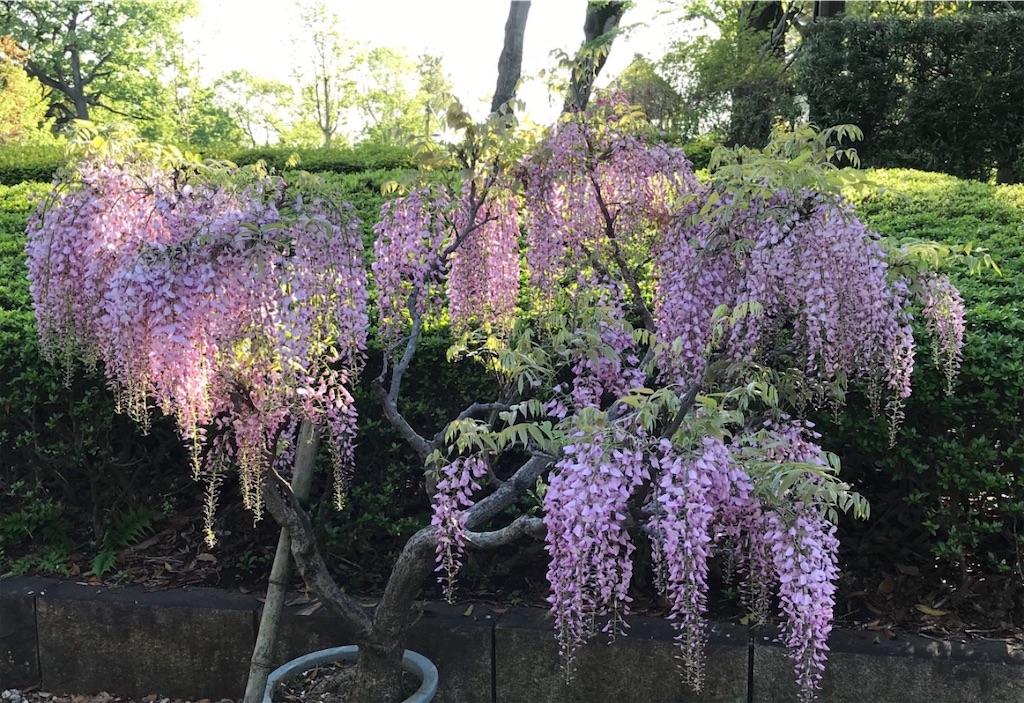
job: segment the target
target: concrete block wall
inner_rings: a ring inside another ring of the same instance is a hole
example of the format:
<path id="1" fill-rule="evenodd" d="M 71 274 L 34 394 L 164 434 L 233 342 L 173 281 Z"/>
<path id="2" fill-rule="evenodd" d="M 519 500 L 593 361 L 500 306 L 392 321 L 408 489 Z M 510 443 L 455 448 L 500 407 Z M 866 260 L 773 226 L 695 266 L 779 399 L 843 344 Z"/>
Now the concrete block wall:
<path id="1" fill-rule="evenodd" d="M 0 579 L 0 688 L 39 686 L 48 691 L 89 694 L 104 691 L 135 696 L 152 694 L 189 699 L 241 699 L 261 608 L 257 597 L 205 589 L 148 592 L 137 587 L 111 588 L 32 578 Z M 659 619 L 630 617 L 628 636 L 593 643 L 580 652 L 573 677 L 566 682 L 548 613 L 535 609 L 492 610 L 485 604 L 453 606 L 425 603 L 410 634 L 409 647 L 435 661 L 442 675 L 437 703 L 789 703 L 797 698 L 790 661 L 773 634 L 725 624 L 711 625 L 704 690 L 696 695 L 679 681 L 672 626 Z M 943 642 L 901 635 L 891 641 L 870 632 L 836 632 L 830 641 L 831 653 L 819 700 L 828 703 L 962 703 L 1024 703 L 1024 651 L 1002 642 Z M 323 610 L 299 605 L 286 609 L 275 654 L 278 664 L 310 651 L 351 643 L 351 636 Z"/>

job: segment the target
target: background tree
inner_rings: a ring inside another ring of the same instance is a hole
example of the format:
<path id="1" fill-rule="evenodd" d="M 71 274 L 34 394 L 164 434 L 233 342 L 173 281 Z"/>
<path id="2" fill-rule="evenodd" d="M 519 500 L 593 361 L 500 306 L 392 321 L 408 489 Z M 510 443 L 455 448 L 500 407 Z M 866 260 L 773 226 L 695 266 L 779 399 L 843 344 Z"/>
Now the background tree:
<path id="1" fill-rule="evenodd" d="M 636 54 L 633 61 L 609 84 L 609 91 L 620 93 L 631 103 L 640 106 L 652 124 L 672 137 L 676 136 L 683 116 L 683 99 L 668 81 L 660 75 L 656 66 L 642 55 Z"/>
<path id="2" fill-rule="evenodd" d="M 359 59 L 354 103 L 357 120 L 362 123 L 361 135 L 364 140 L 385 144 L 400 144 L 408 135 L 416 133 L 421 123 L 421 115 L 415 105 L 414 99 L 417 82 L 417 67 L 403 51 L 389 47 L 371 47 L 363 51 Z"/>
<path id="3" fill-rule="evenodd" d="M 165 66 L 170 65 L 170 57 L 181 51 L 181 38 L 178 32 L 178 24 L 197 8 L 195 0 L 166 0 L 83 3 L 40 0 L 4 0 L 0 5 L 0 33 L 11 35 L 30 55 L 24 70 L 50 90 L 49 115 L 55 118 L 58 127 L 76 119 L 91 120 L 104 119 L 104 113 L 141 120 L 150 119 L 164 107 L 152 99 L 161 83 Z"/>
<path id="4" fill-rule="evenodd" d="M 588 0 L 586 8 L 584 24 L 584 42 L 571 62 L 568 88 L 562 112 L 585 109 L 589 101 L 594 83 L 607 60 L 613 42 L 618 32 L 620 22 L 629 5 L 628 3 L 620 0 Z"/>
<path id="5" fill-rule="evenodd" d="M 23 67 L 28 58 L 28 54 L 17 46 L 12 37 L 5 35 L 0 37 L 0 145 L 18 141 L 30 134 L 38 131 L 44 121 L 48 105 L 46 91 L 38 80 L 29 77 Z"/>
<path id="6" fill-rule="evenodd" d="M 419 83 L 418 90 L 414 99 L 414 116 L 418 116 L 417 134 L 428 135 L 442 127 L 445 113 L 453 99 L 453 86 L 440 56 L 424 52 L 418 58 L 417 71 Z"/>
<path id="7" fill-rule="evenodd" d="M 347 126 L 347 116 L 355 101 L 355 77 L 353 73 L 353 65 L 357 60 L 354 42 L 343 40 L 340 31 L 341 18 L 322 1 L 300 5 L 301 34 L 295 39 L 296 46 L 306 55 L 303 64 L 296 72 L 303 112 L 312 116 L 321 134 L 323 146 L 330 148 L 335 141 L 336 136 Z"/>
<path id="8" fill-rule="evenodd" d="M 140 131 L 144 138 L 161 142 L 198 147 L 221 146 L 242 146 L 248 138 L 227 108 L 218 99 L 214 87 L 200 83 L 198 63 L 188 61 L 178 55 L 165 73 L 166 77 L 161 92 L 167 108 L 144 123 Z"/>
<path id="9" fill-rule="evenodd" d="M 674 42 L 658 67 L 683 97 L 686 111 L 681 121 L 687 139 L 704 132 L 718 132 L 727 144 L 759 146 L 765 143 L 776 115 L 789 119 L 798 117 L 799 111 L 785 52 L 787 34 L 804 9 L 801 3 L 763 2 L 732 2 L 715 0 L 693 4 L 688 10 L 686 18 L 703 22 L 702 32 L 692 39 Z M 714 37 L 710 27 L 717 28 L 718 37 Z"/>
<path id="10" fill-rule="evenodd" d="M 258 77 L 244 70 L 234 70 L 216 81 L 214 88 L 218 105 L 227 112 L 242 131 L 252 147 L 273 143 L 280 140 L 280 135 L 286 130 L 293 105 L 294 94 L 290 85 L 279 81 Z"/>
<path id="11" fill-rule="evenodd" d="M 511 0 L 504 32 L 504 41 L 502 51 L 499 56 L 497 86 L 491 101 L 490 112 L 495 112 L 515 96 L 516 89 L 521 76 L 523 45 L 527 19 L 531 5 L 531 1 Z"/>

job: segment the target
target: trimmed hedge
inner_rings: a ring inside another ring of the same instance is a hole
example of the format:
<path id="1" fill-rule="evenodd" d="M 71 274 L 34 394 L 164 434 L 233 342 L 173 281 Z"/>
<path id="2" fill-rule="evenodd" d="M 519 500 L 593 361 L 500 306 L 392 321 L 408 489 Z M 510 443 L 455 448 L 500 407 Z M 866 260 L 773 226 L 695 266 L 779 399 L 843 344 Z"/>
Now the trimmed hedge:
<path id="1" fill-rule="evenodd" d="M 866 135 L 857 147 L 864 166 L 918 168 L 988 181 L 997 168 L 1000 182 L 1024 181 L 1024 12 L 997 12 L 993 13 L 958 13 L 932 18 L 836 18 L 811 25 L 803 39 L 796 64 L 798 91 L 807 97 L 811 121 L 821 125 L 856 123 Z"/>
<path id="2" fill-rule="evenodd" d="M 961 375 L 952 395 L 947 397 L 926 345 L 919 350 L 904 426 L 893 449 L 888 447 L 884 418 L 873 418 L 862 400 L 855 398 L 835 423 L 830 417 L 819 421 L 825 445 L 840 455 L 849 480 L 862 489 L 873 505 L 870 525 L 853 527 L 860 532 L 853 553 L 890 564 L 943 564 L 966 581 L 970 573 L 1020 573 L 1024 551 L 1024 186 L 995 186 L 933 173 L 905 170 L 874 171 L 871 178 L 886 189 L 855 199 L 858 213 L 872 228 L 887 236 L 928 238 L 947 243 L 971 243 L 989 249 L 1003 275 L 988 270 L 973 276 L 962 270 L 951 272 L 967 306 L 967 330 Z"/>
<path id="3" fill-rule="evenodd" d="M 248 149 L 209 150 L 203 153 L 204 157 L 231 161 L 239 165 L 249 165 L 261 160 L 274 169 L 280 171 L 296 168 L 312 172 L 330 172 L 342 174 L 356 174 L 372 171 L 415 168 L 412 152 L 405 148 L 366 143 L 347 149 L 291 149 L 284 147 L 271 147 Z M 1 146 L 0 151 L 0 184 L 10 186 L 25 182 L 50 182 L 55 172 L 65 161 L 63 148 L 55 146 Z M 294 156 L 298 156 L 298 164 L 293 164 Z"/>
<path id="4" fill-rule="evenodd" d="M 916 171 L 878 171 L 872 177 L 888 190 L 871 192 L 856 202 L 859 213 L 874 229 L 896 237 L 913 236 L 989 247 L 1004 275 L 955 273 L 968 305 L 968 338 L 961 378 L 952 397 L 946 397 L 925 349 L 920 353 L 905 425 L 895 449 L 889 450 L 884 419 L 873 417 L 855 395 L 838 423 L 824 417 L 818 423 L 827 446 L 840 454 L 850 481 L 863 488 L 873 507 L 871 521 L 847 528 L 847 556 L 892 564 L 933 563 L 936 558 L 963 573 L 1010 571 L 1024 547 L 1024 355 L 1024 186 L 994 186 Z M 0 485 L 10 486 L 20 479 L 29 483 L 18 501 L 23 528 L 48 515 L 53 523 L 63 513 L 99 530 L 130 507 L 179 490 L 190 481 L 186 458 L 169 422 L 155 422 L 153 433 L 144 439 L 125 417 L 114 414 L 111 398 L 99 373 L 78 373 L 69 390 L 56 370 L 40 358 L 24 270 L 24 228 L 31 195 L 47 192 L 48 184 L 25 184 L 0 190 Z M 356 394 L 362 417 L 356 473 L 346 509 L 340 514 L 326 508 L 317 514 L 318 529 L 340 558 L 336 566 L 361 585 L 370 586 L 391 551 L 400 548 L 404 536 L 428 519 L 421 497 L 422 473 L 415 458 L 381 414 L 367 384 L 377 371 L 369 367 Z M 435 430 L 452 412 L 451 399 L 469 396 L 484 399 L 491 395 L 489 379 L 472 363 L 446 363 L 447 333 L 441 329 L 430 332 L 410 374 L 405 411 L 417 426 Z M 363 216 L 367 239 L 381 202 L 380 185 L 401 175 L 399 170 L 328 175 Z M 10 559 L 39 544 L 16 546 L 9 541 L 0 546 Z M 180 501 L 194 500 L 197 515 L 202 506 L 197 491 L 186 490 Z M 46 489 L 29 501 L 23 494 L 38 485 Z"/>
<path id="5" fill-rule="evenodd" d="M 51 182 L 55 171 L 64 163 L 64 153 L 62 147 L 52 146 L 29 146 L 7 145 L 0 147 L 0 185 L 14 186 L 24 182 Z"/>

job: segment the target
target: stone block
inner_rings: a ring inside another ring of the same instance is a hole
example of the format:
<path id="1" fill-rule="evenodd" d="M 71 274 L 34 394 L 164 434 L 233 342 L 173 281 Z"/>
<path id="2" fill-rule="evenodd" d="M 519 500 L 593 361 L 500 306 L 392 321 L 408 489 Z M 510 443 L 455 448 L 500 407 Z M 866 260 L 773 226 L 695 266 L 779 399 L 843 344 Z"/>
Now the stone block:
<path id="1" fill-rule="evenodd" d="M 705 686 L 698 694 L 684 684 L 679 673 L 673 639 L 675 632 L 668 622 L 656 618 L 630 617 L 627 635 L 611 641 L 599 638 L 580 649 L 573 678 L 566 683 L 551 620 L 546 611 L 521 609 L 504 615 L 495 628 L 496 703 L 742 703 L 746 701 L 748 666 L 747 628 L 713 625 L 707 650 Z"/>
<path id="2" fill-rule="evenodd" d="M 243 695 L 255 634 L 256 598 L 205 589 L 151 592 L 136 588 L 113 589 L 66 583 L 40 594 L 36 602 L 42 687 L 51 691 L 93 694 L 103 690 L 129 696 L 159 695 L 191 699 L 239 698 Z"/>
<path id="3" fill-rule="evenodd" d="M 40 684 L 40 679 L 35 604 L 36 595 L 57 584 L 55 580 L 32 578 L 13 577 L 0 580 L 0 688 L 27 687 Z"/>
<path id="4" fill-rule="evenodd" d="M 434 703 L 492 703 L 493 627 L 497 619 L 486 605 L 473 603 L 471 611 L 468 603 L 451 606 L 443 603 L 430 603 L 425 605 L 420 617 L 411 629 L 407 646 L 429 658 L 439 670 L 439 687 Z"/>
<path id="5" fill-rule="evenodd" d="M 939 641 L 901 634 L 891 641 L 880 633 L 869 631 L 835 631 L 829 641 L 830 650 L 818 701 L 822 703 L 863 703 L 867 701 L 898 701 L 902 703 L 962 703 L 967 700 L 988 703 L 1021 703 L 1024 699 L 1024 652 L 1014 650 L 1004 643 L 983 641 L 975 642 Z M 798 698 L 792 663 L 786 649 L 774 641 L 774 636 L 764 634 L 755 638 L 754 665 L 754 703 L 790 703 Z"/>

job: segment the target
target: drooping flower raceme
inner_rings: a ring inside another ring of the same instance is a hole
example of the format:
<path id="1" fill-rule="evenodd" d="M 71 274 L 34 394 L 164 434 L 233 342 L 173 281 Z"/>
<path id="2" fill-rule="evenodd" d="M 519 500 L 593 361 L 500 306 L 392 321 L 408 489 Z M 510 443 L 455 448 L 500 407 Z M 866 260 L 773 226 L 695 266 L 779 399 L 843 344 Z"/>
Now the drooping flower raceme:
<path id="1" fill-rule="evenodd" d="M 547 550 L 551 558 L 548 573 L 552 593 L 549 597 L 562 654 L 567 664 L 571 664 L 577 647 L 597 631 L 597 618 L 608 616 L 606 631 L 617 632 L 628 609 L 632 565 L 631 556 L 635 549 L 626 525 L 628 502 L 638 487 L 649 478 L 648 466 L 641 451 L 630 447 L 624 434 L 614 438 L 600 433 L 588 435 L 578 431 L 576 441 L 563 447 L 564 457 L 553 468 L 544 498 Z"/>
<path id="2" fill-rule="evenodd" d="M 264 475 L 278 435 L 296 417 L 326 423 L 337 472 L 351 459 L 356 414 L 347 388 L 361 368 L 367 328 L 367 294 L 358 221 L 347 206 L 336 205 L 315 194 L 304 198 L 280 178 L 231 172 L 220 182 L 189 179 L 142 156 L 119 161 L 94 155 L 81 162 L 71 183 L 62 185 L 32 216 L 28 229 L 29 275 L 44 353 L 67 363 L 77 356 L 102 363 L 122 409 L 146 426 L 149 400 L 176 419 L 183 438 L 192 446 L 196 472 L 203 465 L 212 493 L 228 459 L 238 462 L 248 504 L 258 511 Z M 230 432 L 233 441 L 210 442 L 210 433 Z"/>
<path id="3" fill-rule="evenodd" d="M 789 330 L 790 351 L 803 357 L 807 376 L 829 382 L 839 377 L 872 380 L 881 368 L 881 383 L 896 400 L 909 396 L 913 356 L 913 338 L 906 310 L 905 283 L 889 284 L 885 253 L 874 235 L 854 216 L 850 207 L 811 193 L 792 194 L 782 191 L 736 210 L 695 222 L 689 216 L 675 220 L 658 252 L 655 309 L 659 339 L 667 350 L 674 343 L 677 351 L 664 354 L 662 366 L 669 380 L 685 387 L 700 378 L 709 352 L 718 351 L 735 361 L 754 361 L 776 351 L 780 331 Z M 722 304 L 732 310 L 745 309 L 715 351 L 708 348 L 712 342 L 711 313 Z"/>
<path id="4" fill-rule="evenodd" d="M 936 365 L 944 371 L 947 394 L 951 394 L 955 378 L 959 370 L 965 330 L 964 309 L 964 301 L 959 291 L 951 282 L 948 276 L 934 273 L 922 276 L 921 285 L 923 291 L 921 296 L 922 312 L 931 340 L 933 358 Z"/>
<path id="5" fill-rule="evenodd" d="M 441 470 L 442 478 L 438 483 L 432 502 L 432 524 L 435 528 L 436 546 L 438 565 L 435 571 L 443 572 L 438 579 L 443 586 L 446 599 L 451 602 L 454 596 L 455 579 L 465 547 L 465 516 L 463 509 L 473 505 L 473 495 L 481 489 L 479 480 L 487 474 L 487 463 L 482 457 L 457 458 Z"/>
<path id="6" fill-rule="evenodd" d="M 421 317 L 429 313 L 438 314 L 443 306 L 444 282 L 447 262 L 441 257 L 451 235 L 450 207 L 451 199 L 443 188 L 435 191 L 415 190 L 403 197 L 384 203 L 380 219 L 374 228 L 376 239 L 372 269 L 378 294 L 378 323 L 382 338 L 392 344 L 400 339 L 414 315 Z"/>
<path id="7" fill-rule="evenodd" d="M 490 326 L 498 331 L 506 331 L 511 327 L 518 304 L 520 270 L 519 227 L 516 200 L 510 193 L 497 194 L 476 210 L 473 226 L 470 226 L 468 209 L 472 208 L 471 195 L 467 185 L 454 219 L 454 236 L 464 236 L 464 241 L 458 242 L 452 253 L 448 283 L 449 316 L 453 327 L 458 331 L 467 328 L 472 321 Z"/>

